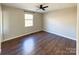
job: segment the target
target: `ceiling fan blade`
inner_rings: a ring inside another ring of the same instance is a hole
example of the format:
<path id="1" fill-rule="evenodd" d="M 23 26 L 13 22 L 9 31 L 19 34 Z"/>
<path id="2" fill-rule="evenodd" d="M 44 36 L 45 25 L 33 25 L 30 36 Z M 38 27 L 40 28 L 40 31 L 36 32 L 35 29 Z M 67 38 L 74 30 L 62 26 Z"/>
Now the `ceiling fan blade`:
<path id="1" fill-rule="evenodd" d="M 44 7 L 42 6 L 44 5 L 40 5 L 40 8 Z"/>
<path id="2" fill-rule="evenodd" d="M 42 10 L 45 10 L 43 7 Z"/>
<path id="3" fill-rule="evenodd" d="M 47 8 L 49 6 L 46 6 L 42 8 Z"/>

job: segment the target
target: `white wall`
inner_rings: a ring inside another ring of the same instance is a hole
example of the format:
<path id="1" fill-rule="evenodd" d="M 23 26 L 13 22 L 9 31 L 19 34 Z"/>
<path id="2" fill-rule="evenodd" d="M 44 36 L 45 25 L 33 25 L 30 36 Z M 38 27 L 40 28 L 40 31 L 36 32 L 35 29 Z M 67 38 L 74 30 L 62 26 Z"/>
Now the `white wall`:
<path id="1" fill-rule="evenodd" d="M 1 51 L 1 45 L 2 33 L 2 14 L 1 3 L 0 6 L 0 53 Z"/>
<path id="2" fill-rule="evenodd" d="M 35 32 L 43 30 L 42 29 L 42 14 L 36 13 L 34 13 L 34 26 L 32 27 L 25 27 L 24 24 L 25 26 L 24 17 L 24 10 L 19 9 L 11 7 L 5 6 L 3 6 L 3 14 L 4 28 L 4 40 L 3 41 L 11 39 L 21 35 L 29 34 Z"/>
<path id="3" fill-rule="evenodd" d="M 73 39 L 76 39 L 76 16 L 77 18 L 76 13 L 76 7 L 74 8 L 68 8 L 54 11 L 49 12 L 44 14 L 44 19 L 43 23 L 44 27 L 44 31 L 45 31 L 56 34 L 62 36 Z"/>
<path id="4" fill-rule="evenodd" d="M 77 44 L 78 52 L 77 52 L 79 56 L 79 4 L 77 4 L 77 40 L 78 38 Z"/>

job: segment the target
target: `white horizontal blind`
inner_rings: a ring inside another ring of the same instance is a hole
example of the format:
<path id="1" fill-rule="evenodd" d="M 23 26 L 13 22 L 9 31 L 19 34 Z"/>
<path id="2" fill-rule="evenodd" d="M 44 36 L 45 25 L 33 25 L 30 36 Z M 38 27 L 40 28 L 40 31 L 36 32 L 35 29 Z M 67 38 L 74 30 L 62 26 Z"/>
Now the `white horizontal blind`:
<path id="1" fill-rule="evenodd" d="M 25 18 L 25 27 L 28 27 L 33 26 L 33 14 L 24 14 Z"/>

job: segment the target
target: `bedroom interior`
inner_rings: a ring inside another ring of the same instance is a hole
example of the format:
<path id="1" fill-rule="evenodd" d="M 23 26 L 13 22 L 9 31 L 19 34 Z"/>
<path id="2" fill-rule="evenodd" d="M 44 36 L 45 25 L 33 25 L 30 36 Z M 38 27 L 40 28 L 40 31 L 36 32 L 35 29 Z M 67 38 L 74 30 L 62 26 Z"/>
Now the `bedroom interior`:
<path id="1" fill-rule="evenodd" d="M 10 3 L 12 4 L 7 3 L 3 3 L 0 7 L 1 7 L 0 12 L 2 9 L 3 29 L 2 27 L 3 31 L 3 34 L 1 42 L 1 50 L 2 50 L 1 54 L 4 55 L 76 55 L 76 40 L 77 42 L 76 33 L 77 16 L 77 4 L 73 3 L 22 3 L 24 4 L 20 3 Z M 1 19 L 0 21 L 2 22 Z M 0 31 L 2 31 L 1 29 Z"/>

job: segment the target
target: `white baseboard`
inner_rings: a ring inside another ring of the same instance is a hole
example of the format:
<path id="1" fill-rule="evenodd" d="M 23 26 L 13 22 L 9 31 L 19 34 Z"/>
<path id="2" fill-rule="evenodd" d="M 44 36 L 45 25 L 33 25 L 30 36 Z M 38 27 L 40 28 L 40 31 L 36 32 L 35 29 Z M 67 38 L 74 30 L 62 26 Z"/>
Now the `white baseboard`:
<path id="1" fill-rule="evenodd" d="M 27 35 L 29 34 L 23 34 L 15 37 L 13 37 L 6 39 L 5 39 L 1 42 L 3 42 L 13 39 L 23 36 Z"/>
<path id="2" fill-rule="evenodd" d="M 39 31 L 32 32 L 30 33 L 24 34 L 14 37 L 9 38 L 2 41 L 0 42 L 3 42 L 13 39 L 23 36 L 28 35 L 33 33 L 43 31 L 41 30 Z"/>
<path id="3" fill-rule="evenodd" d="M 52 34 L 54 34 L 67 38 L 74 40 L 76 40 L 76 38 L 69 37 L 61 34 L 56 33 L 52 33 L 48 31 L 44 30 L 42 30 Z"/>
<path id="4" fill-rule="evenodd" d="M 27 35 L 32 34 L 30 33 L 26 34 L 24 34 L 14 37 L 9 38 L 2 41 L 2 42 L 10 40 L 16 38 Z M 65 37 L 73 40 L 77 40 L 74 38 L 68 37 L 60 34 L 52 33 L 63 37 Z M 48 32 L 52 34 L 51 32 L 44 30 L 43 31 L 44 31 Z M 33 33 L 38 32 L 40 31 L 34 31 L 36 32 L 31 32 Z M 42 30 L 41 30 L 41 31 L 42 31 Z"/>

